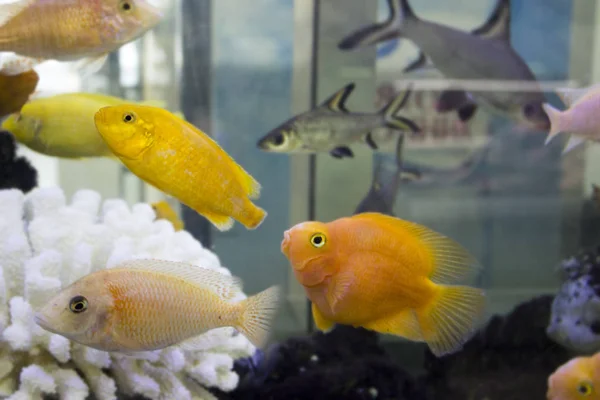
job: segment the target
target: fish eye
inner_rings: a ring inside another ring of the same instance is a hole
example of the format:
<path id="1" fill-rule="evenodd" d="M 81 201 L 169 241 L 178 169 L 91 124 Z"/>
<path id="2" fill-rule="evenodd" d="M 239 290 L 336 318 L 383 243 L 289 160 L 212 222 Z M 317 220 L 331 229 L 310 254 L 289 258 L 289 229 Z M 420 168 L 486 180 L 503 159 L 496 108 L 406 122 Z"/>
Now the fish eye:
<path id="1" fill-rule="evenodd" d="M 274 138 L 273 141 L 273 142 L 276 146 L 280 146 L 285 142 L 285 138 L 283 134 L 284 133 L 277 133 Z"/>
<path id="2" fill-rule="evenodd" d="M 121 11 L 127 12 L 133 9 L 133 5 L 131 0 L 124 0 L 119 3 L 119 7 Z"/>
<path id="3" fill-rule="evenodd" d="M 319 248 L 325 245 L 326 241 L 325 235 L 324 235 L 321 233 L 316 233 L 310 238 L 310 242 L 314 247 Z"/>
<path id="4" fill-rule="evenodd" d="M 88 302 L 86 298 L 82 296 L 74 296 L 70 301 L 69 306 L 70 310 L 74 313 L 80 313 L 86 311 L 88 307 Z"/>
<path id="5" fill-rule="evenodd" d="M 123 118 L 122 118 L 125 123 L 131 123 L 135 121 L 136 119 L 136 115 L 130 112 L 126 112 L 128 113 L 123 114 Z"/>
<path id="6" fill-rule="evenodd" d="M 583 395 L 584 396 L 588 396 L 592 394 L 593 390 L 593 389 L 592 385 L 588 382 L 584 382 L 580 384 L 577 389 L 579 394 Z"/>

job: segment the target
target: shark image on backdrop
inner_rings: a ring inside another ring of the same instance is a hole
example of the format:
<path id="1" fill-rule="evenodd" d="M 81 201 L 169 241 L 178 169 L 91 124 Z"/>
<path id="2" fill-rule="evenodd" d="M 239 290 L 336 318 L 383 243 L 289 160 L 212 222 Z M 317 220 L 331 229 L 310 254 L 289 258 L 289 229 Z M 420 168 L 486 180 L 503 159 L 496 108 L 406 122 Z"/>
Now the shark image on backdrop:
<path id="1" fill-rule="evenodd" d="M 475 90 L 462 88 L 459 82 L 453 82 L 451 87 L 440 95 L 437 108 L 439 112 L 457 112 L 463 121 L 467 121 L 473 117 L 480 104 L 505 115 L 518 122 L 523 122 L 531 127 L 544 130 L 549 129 L 549 120 L 541 105 L 546 101 L 536 78 L 527 65 L 510 45 L 510 0 L 499 0 L 492 14 L 482 26 L 470 32 L 463 31 L 421 19 L 413 11 L 408 0 L 387 0 L 390 12 L 389 18 L 384 22 L 362 27 L 342 39 L 338 45 L 341 50 L 349 51 L 397 38 L 406 38 L 412 41 L 421 51 L 419 58 L 403 70 L 409 72 L 425 67 L 430 63 L 442 73 L 445 78 L 458 81 L 463 80 L 482 82 L 482 87 Z M 517 83 L 521 87 L 514 90 L 506 90 L 502 87 L 507 81 Z"/>

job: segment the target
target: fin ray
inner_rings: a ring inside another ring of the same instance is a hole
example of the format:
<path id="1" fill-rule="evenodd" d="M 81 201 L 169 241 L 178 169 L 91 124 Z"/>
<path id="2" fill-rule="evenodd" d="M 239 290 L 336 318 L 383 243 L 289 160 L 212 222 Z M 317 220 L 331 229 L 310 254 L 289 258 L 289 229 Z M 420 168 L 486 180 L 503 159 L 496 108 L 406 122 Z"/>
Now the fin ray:
<path id="1" fill-rule="evenodd" d="M 233 226 L 235 222 L 233 218 L 229 216 L 225 215 L 221 215 L 213 212 L 204 211 L 196 211 L 212 223 L 218 230 L 222 232 L 230 230 Z"/>
<path id="2" fill-rule="evenodd" d="M 498 0 L 494 9 L 486 21 L 479 27 L 471 31 L 471 34 L 484 38 L 495 39 L 500 39 L 506 41 L 510 41 L 510 26 L 511 20 L 510 11 L 510 0 Z"/>
<path id="3" fill-rule="evenodd" d="M 231 300 L 241 292 L 244 284 L 240 278 L 224 274 L 214 270 L 187 263 L 155 259 L 131 259 L 115 266 L 112 268 L 122 268 L 154 272 L 173 276 L 186 281 L 199 287 L 212 290 L 221 298 L 225 300 Z"/>
<path id="4" fill-rule="evenodd" d="M 583 138 L 573 134 L 572 133 L 565 147 L 562 152 L 562 154 L 566 154 L 585 142 L 585 138 Z"/>
<path id="5" fill-rule="evenodd" d="M 406 89 L 402 91 L 388 104 L 379 112 L 383 116 L 386 126 L 393 129 L 397 129 L 403 132 L 409 132 L 418 133 L 422 131 L 413 121 L 407 118 L 395 115 L 398 111 L 405 107 L 412 92 L 412 85 L 409 85 Z"/>
<path id="6" fill-rule="evenodd" d="M 273 286 L 241 302 L 242 312 L 236 327 L 252 344 L 258 348 L 263 348 L 268 341 L 273 320 L 278 310 L 281 296 L 281 289 L 277 286 Z"/>
<path id="7" fill-rule="evenodd" d="M 475 326 L 482 314 L 485 306 L 485 293 L 480 289 L 464 286 L 444 286 L 440 285 L 437 294 L 428 305 L 415 311 L 424 338 L 433 353 L 439 357 L 453 352 L 461 348 L 464 343 L 470 338 L 475 330 Z"/>

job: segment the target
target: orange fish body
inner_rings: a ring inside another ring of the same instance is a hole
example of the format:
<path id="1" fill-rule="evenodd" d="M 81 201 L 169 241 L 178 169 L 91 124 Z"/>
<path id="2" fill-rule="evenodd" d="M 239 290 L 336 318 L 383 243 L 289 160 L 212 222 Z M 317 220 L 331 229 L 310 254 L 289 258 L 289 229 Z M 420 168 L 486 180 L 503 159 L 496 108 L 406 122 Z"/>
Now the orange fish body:
<path id="1" fill-rule="evenodd" d="M 181 343 L 214 328 L 232 326 L 239 330 L 257 347 L 263 346 L 268 337 L 271 321 L 278 304 L 279 289 L 275 286 L 249 298 L 235 301 L 242 289 L 239 279 L 211 270 L 183 263 L 160 260 L 130 260 L 115 268 L 98 271 L 85 276 L 62 290 L 36 313 L 35 320 L 43 328 L 85 345 L 101 350 L 127 353 L 156 350 Z"/>
<path id="2" fill-rule="evenodd" d="M 130 104 L 102 108 L 95 116 L 96 127 L 110 148 L 129 170 L 143 180 L 177 199 L 208 219 L 219 229 L 223 231 L 232 228 L 235 219 L 251 230 L 257 228 L 267 215 L 264 210 L 254 205 L 250 199 L 258 198 L 260 191 L 260 184 L 239 165 L 211 138 L 186 121 L 163 109 L 152 107 Z"/>
<path id="3" fill-rule="evenodd" d="M 547 400 L 600 400 L 600 353 L 598 353 L 590 357 L 577 357 L 571 360 L 560 367 L 549 377 L 548 382 Z"/>
<path id="4" fill-rule="evenodd" d="M 2 118 L 13 113 L 19 112 L 35 90 L 36 89 L 39 79 L 38 75 L 33 69 L 28 71 L 13 75 L 6 74 L 0 71 L 0 118 Z"/>
<path id="5" fill-rule="evenodd" d="M 318 328 L 327 332 L 335 324 L 350 325 L 399 336 L 412 340 L 427 342 L 433 353 L 439 356 L 454 351 L 462 345 L 472 331 L 476 321 L 483 311 L 484 291 L 466 286 L 451 286 L 447 284 L 466 276 L 475 265 L 475 260 L 460 246 L 448 238 L 420 225 L 378 213 L 365 213 L 327 223 L 307 222 L 299 224 L 285 232 L 281 250 L 290 261 L 297 279 L 312 302 L 313 317 Z"/>
<path id="6" fill-rule="evenodd" d="M 104 60 L 108 53 L 135 39 L 157 24 L 161 18 L 160 11 L 143 0 L 20 0 L 16 3 L 0 6 L 0 51 L 8 51 L 37 59 L 53 59 L 61 61 L 69 61 L 87 58 Z"/>

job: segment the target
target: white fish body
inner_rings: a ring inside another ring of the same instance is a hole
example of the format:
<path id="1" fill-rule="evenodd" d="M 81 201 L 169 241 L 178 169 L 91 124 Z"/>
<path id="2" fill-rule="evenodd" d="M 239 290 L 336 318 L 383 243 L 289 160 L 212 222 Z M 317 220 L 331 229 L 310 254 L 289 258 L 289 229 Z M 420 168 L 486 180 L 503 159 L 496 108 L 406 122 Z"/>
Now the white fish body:
<path id="1" fill-rule="evenodd" d="M 557 135 L 562 132 L 567 133 L 571 135 L 569 141 L 563 151 L 563 154 L 572 150 L 587 140 L 596 142 L 600 142 L 600 84 L 596 84 L 587 88 L 575 89 L 563 89 L 556 92 L 568 108 L 562 112 L 546 102 L 543 106 L 550 120 L 551 124 L 550 132 L 546 140 L 546 145 Z"/>
<path id="2" fill-rule="evenodd" d="M 280 289 L 275 286 L 247 299 L 237 300 L 241 290 L 241 280 L 216 271 L 184 263 L 161 260 L 130 260 L 116 267 L 91 273 L 63 289 L 47 302 L 35 315 L 35 322 L 46 330 L 63 336 L 84 345 L 105 351 L 132 353 L 156 350 L 183 343 L 191 344 L 197 336 L 212 329 L 223 327 L 235 327 L 256 346 L 261 348 L 267 340 L 272 320 L 277 309 Z"/>

